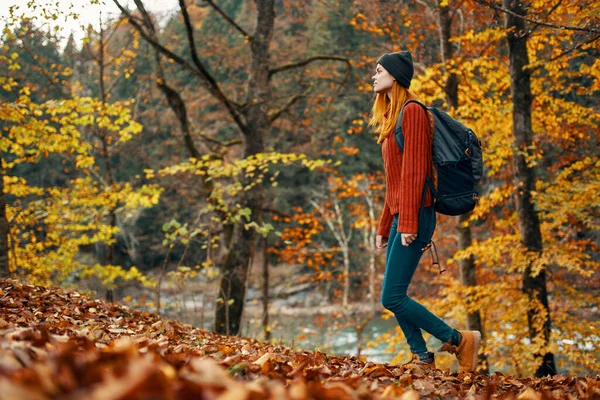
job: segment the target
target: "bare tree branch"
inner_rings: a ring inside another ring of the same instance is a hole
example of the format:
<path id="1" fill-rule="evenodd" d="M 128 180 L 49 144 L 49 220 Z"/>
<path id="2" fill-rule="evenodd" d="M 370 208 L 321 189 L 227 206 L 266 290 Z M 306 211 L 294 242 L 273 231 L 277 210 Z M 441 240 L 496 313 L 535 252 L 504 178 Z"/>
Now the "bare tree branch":
<path id="1" fill-rule="evenodd" d="M 202 0 L 206 2 L 218 13 L 231 25 L 243 35 L 247 40 L 252 41 L 253 37 L 249 34 L 242 28 L 228 15 L 219 7 L 215 4 L 213 0 Z"/>
<path id="2" fill-rule="evenodd" d="M 335 226 L 329 215 L 326 209 L 315 201 L 311 199 L 309 201 L 312 206 L 323 216 L 327 225 L 334 236 L 340 245 L 344 244 L 343 239 L 338 230 L 336 230 Z"/>
<path id="3" fill-rule="evenodd" d="M 186 30 L 191 57 L 194 63 L 198 69 L 206 71 L 205 67 L 201 62 L 198 56 L 195 43 L 194 36 L 194 30 L 192 25 L 190 19 L 185 2 L 185 0 L 179 0 L 179 4 L 184 21 L 184 23 Z"/>
<path id="4" fill-rule="evenodd" d="M 183 132 L 184 140 L 185 145 L 191 157 L 195 158 L 199 158 L 201 154 L 195 144 L 191 135 L 189 122 L 187 113 L 187 109 L 184 102 L 179 93 L 168 84 L 162 65 L 159 47 L 153 46 L 155 60 L 158 78 L 156 82 L 159 89 L 165 96 L 170 107 L 175 114 Z M 134 0 L 135 4 L 142 15 L 143 23 L 146 28 L 149 32 L 148 37 L 158 42 L 154 25 L 141 0 Z M 205 143 L 201 143 L 204 153 L 211 153 L 211 151 Z M 143 34 L 138 28 L 138 32 L 143 36 Z"/>
<path id="5" fill-rule="evenodd" d="M 190 154 L 190 156 L 197 159 L 200 158 L 201 154 L 196 147 L 191 134 L 189 122 L 187 114 L 187 109 L 184 102 L 179 93 L 167 84 L 165 80 L 160 79 L 156 81 L 158 86 L 167 99 L 168 104 L 176 115 L 184 135 L 184 143 Z M 205 143 L 202 143 L 204 154 L 209 154 L 212 152 Z"/>
<path id="6" fill-rule="evenodd" d="M 151 20 L 148 13 L 147 12 L 143 3 L 141 0 L 134 0 L 134 2 L 141 13 L 142 15 L 143 21 L 146 26 L 150 31 L 152 34 L 155 39 L 156 37 L 156 33 L 153 22 Z M 123 12 L 123 9 L 120 10 Z"/>
<path id="7" fill-rule="evenodd" d="M 489 1 L 485 0 L 475 0 L 475 2 L 510 15 L 528 22 L 546 27 L 551 28 L 562 30 L 567 30 L 587 32 L 600 34 L 600 29 L 575 26 L 562 25 L 558 25 L 542 21 L 524 16 L 495 4 Z"/>
<path id="8" fill-rule="evenodd" d="M 334 200 L 334 206 L 336 221 L 338 225 L 343 239 L 345 244 L 349 244 L 352 238 L 354 232 L 351 223 L 347 234 L 344 229 L 344 224 L 342 212 L 340 206 L 339 201 L 336 197 Z"/>
<path id="9" fill-rule="evenodd" d="M 196 132 L 196 136 L 197 135 L 204 139 L 205 141 L 213 143 L 218 145 L 222 147 L 230 147 L 234 145 L 240 144 L 243 142 L 239 139 L 234 139 L 224 142 L 209 136 L 205 134 L 200 132 Z"/>
<path id="10" fill-rule="evenodd" d="M 246 134 L 247 127 L 240 114 L 234 105 L 223 92 L 213 77 L 204 69 L 196 68 L 186 60 L 160 44 L 157 37 L 147 32 L 132 15 L 132 14 L 121 5 L 118 0 L 112 0 L 128 19 L 130 24 L 134 27 L 147 42 L 164 55 L 198 77 L 212 95 L 223 104 L 241 131 Z M 144 18 L 149 18 L 147 13 L 143 7 L 143 3 L 139 0 L 134 0 Z"/>
<path id="11" fill-rule="evenodd" d="M 351 70 L 351 64 L 349 59 L 345 57 L 337 56 L 319 55 L 315 56 L 309 57 L 301 61 L 285 64 L 274 68 L 269 70 L 269 78 L 275 74 L 281 72 L 292 69 L 305 66 L 312 62 L 320 60 L 327 60 L 340 61 L 345 62 Z"/>
<path id="12" fill-rule="evenodd" d="M 301 93 L 293 96 L 289 98 L 287 102 L 280 108 L 275 110 L 271 110 L 269 113 L 269 121 L 272 123 L 277 119 L 284 113 L 288 111 L 298 100 L 307 96 L 311 93 L 313 88 L 312 87 Z"/>
<path id="13" fill-rule="evenodd" d="M 291 215 L 278 210 L 273 208 L 264 208 L 263 206 L 262 210 L 264 213 L 268 213 L 273 214 L 279 217 L 284 218 L 290 218 L 291 220 L 292 216 Z"/>

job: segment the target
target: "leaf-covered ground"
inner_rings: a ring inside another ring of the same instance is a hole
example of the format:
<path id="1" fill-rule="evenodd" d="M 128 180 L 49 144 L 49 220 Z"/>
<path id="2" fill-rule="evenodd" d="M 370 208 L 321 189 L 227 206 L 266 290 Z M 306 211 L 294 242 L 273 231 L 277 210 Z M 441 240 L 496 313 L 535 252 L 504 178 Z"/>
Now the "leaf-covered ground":
<path id="1" fill-rule="evenodd" d="M 533 399 L 562 398 L 600 398 L 600 377 L 574 377 L 558 376 L 542 379 L 517 379 L 497 373 L 492 376 L 436 370 L 427 374 L 420 370 L 362 361 L 355 357 L 330 356 L 319 352 L 303 352 L 246 338 L 222 336 L 173 321 L 164 320 L 153 314 L 136 312 L 122 306 L 88 298 L 75 292 L 23 285 L 11 280 L 0 280 L 0 399 L 102 399 L 216 399 L 231 400 L 254 399 L 368 399 L 391 398 L 411 399 L 426 398 L 510 398 Z"/>

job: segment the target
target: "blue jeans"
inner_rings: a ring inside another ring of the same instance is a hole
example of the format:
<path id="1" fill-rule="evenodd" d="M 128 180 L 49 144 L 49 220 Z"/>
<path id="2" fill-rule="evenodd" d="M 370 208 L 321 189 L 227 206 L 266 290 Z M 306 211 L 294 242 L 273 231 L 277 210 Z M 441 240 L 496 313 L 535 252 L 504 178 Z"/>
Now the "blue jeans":
<path id="1" fill-rule="evenodd" d="M 407 291 L 420 259 L 423 253 L 423 249 L 430 241 L 436 226 L 434 206 L 430 207 L 421 207 L 419 217 L 419 224 L 417 238 L 408 246 L 403 246 L 401 242 L 401 234 L 397 232 L 398 214 L 394 218 L 389 235 L 386 256 L 386 265 L 381 300 L 384 307 L 394 313 L 396 319 L 403 332 L 412 353 L 421 353 L 427 351 L 426 343 L 422 335 L 421 328 L 443 342 L 449 341 L 453 333 L 453 329 L 443 321 L 428 310 L 422 305 L 407 296 Z"/>

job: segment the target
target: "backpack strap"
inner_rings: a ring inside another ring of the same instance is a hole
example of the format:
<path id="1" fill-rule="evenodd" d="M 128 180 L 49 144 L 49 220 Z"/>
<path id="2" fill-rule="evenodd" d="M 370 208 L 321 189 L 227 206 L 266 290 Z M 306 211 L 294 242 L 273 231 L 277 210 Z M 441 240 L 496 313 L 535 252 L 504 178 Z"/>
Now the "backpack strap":
<path id="1" fill-rule="evenodd" d="M 398 146 L 401 152 L 404 152 L 404 138 L 402 130 L 402 124 L 404 109 L 409 103 L 415 103 L 420 105 L 424 109 L 427 115 L 428 107 L 416 100 L 408 100 L 403 106 L 400 113 L 394 132 L 395 139 Z"/>
<path id="2" fill-rule="evenodd" d="M 418 104 L 423 108 L 427 115 L 429 110 L 428 107 L 416 100 L 408 100 L 403 106 L 398 119 L 394 133 L 395 139 L 397 144 L 399 148 L 402 153 L 404 152 L 404 138 L 402 130 L 402 124 L 404 109 L 409 103 L 414 103 Z M 424 187 L 421 205 L 423 208 L 424 204 L 427 185 L 430 189 L 434 198 L 437 199 L 438 193 L 433 183 L 429 177 L 429 174 L 427 174 L 426 179 L 426 183 Z"/>
<path id="3" fill-rule="evenodd" d="M 432 181 L 430 179 L 428 174 L 426 177 L 426 185 L 424 186 L 429 186 L 429 187 L 432 192 L 432 194 L 436 200 L 438 197 L 438 193 Z M 424 203 L 424 200 L 423 201 Z"/>

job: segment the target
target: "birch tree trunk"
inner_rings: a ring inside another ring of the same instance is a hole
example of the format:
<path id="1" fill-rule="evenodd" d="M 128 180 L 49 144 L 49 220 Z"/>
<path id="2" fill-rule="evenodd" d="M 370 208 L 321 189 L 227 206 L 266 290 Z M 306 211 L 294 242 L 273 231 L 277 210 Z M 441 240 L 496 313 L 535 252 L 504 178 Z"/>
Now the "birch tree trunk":
<path id="1" fill-rule="evenodd" d="M 343 259 L 343 286 L 342 305 L 345 309 L 348 303 L 350 281 L 349 276 L 351 264 L 350 261 L 350 243 L 353 233 L 351 226 L 348 233 L 345 232 L 343 214 L 338 201 L 334 198 L 333 202 L 334 205 L 333 216 L 336 220 L 332 220 L 330 215 L 324 207 L 313 200 L 309 201 L 322 215 L 328 227 L 334 236 L 341 250 Z"/>
<path id="2" fill-rule="evenodd" d="M 375 246 L 375 242 L 377 233 L 377 220 L 375 217 L 375 211 L 373 197 L 371 190 L 368 188 L 365 196 L 364 196 L 368 211 L 369 217 L 371 222 L 369 229 L 365 229 L 363 235 L 363 241 L 365 248 L 368 252 L 369 256 L 368 258 L 369 282 L 369 290 L 370 304 L 373 312 L 376 308 L 375 287 L 376 261 L 376 256 L 377 250 Z"/>

